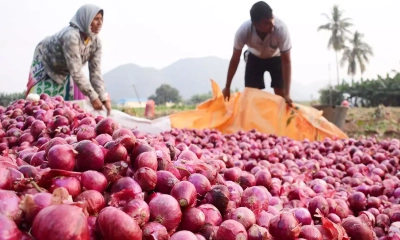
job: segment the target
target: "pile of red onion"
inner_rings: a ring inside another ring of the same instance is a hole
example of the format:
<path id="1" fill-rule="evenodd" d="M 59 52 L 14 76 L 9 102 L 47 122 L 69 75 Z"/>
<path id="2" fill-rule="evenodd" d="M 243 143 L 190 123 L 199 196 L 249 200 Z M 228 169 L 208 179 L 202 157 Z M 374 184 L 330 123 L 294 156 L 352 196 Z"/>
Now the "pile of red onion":
<path id="1" fill-rule="evenodd" d="M 51 98 L 43 93 L 38 102 L 19 100 L 0 110 L 0 239 L 73 239 L 77 240 L 114 239 L 124 240 L 129 239 L 215 240 L 236 239 L 262 240 L 267 239 L 345 240 L 372 239 L 389 240 L 400 239 L 400 174 L 399 170 L 400 140 L 392 139 L 379 141 L 373 138 L 351 139 L 326 139 L 320 142 L 298 141 L 251 131 L 225 135 L 215 130 L 200 130 L 174 129 L 159 135 L 152 135 L 133 130 L 122 128 L 110 118 L 96 117 L 84 112 L 78 105 L 65 101 L 60 97 Z"/>

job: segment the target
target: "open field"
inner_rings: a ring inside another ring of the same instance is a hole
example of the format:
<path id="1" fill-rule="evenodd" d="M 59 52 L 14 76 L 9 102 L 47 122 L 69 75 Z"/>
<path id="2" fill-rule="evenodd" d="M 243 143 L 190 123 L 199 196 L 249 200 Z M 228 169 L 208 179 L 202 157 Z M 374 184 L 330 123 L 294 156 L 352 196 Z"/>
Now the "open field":
<path id="1" fill-rule="evenodd" d="M 343 129 L 349 137 L 357 138 L 360 136 L 376 136 L 380 138 L 390 137 L 393 138 L 400 138 L 400 108 L 390 107 L 380 107 L 378 108 L 350 108 L 347 115 L 345 125 Z M 196 109 L 195 106 L 178 106 L 169 108 L 162 106 L 157 106 L 155 109 L 155 118 L 164 116 L 181 111 Z M 144 117 L 144 109 L 119 109 L 129 114 L 140 117 Z"/>

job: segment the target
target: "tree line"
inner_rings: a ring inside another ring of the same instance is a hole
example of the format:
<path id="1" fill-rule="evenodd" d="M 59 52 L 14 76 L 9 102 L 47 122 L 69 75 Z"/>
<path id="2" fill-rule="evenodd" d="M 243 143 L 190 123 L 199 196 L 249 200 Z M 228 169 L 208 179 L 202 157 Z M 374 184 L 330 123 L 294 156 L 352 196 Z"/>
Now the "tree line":
<path id="1" fill-rule="evenodd" d="M 26 91 L 19 93 L 0 93 L 0 106 L 4 106 L 5 107 L 9 105 L 14 101 L 20 99 L 24 99 L 26 95 Z"/>
<path id="2" fill-rule="evenodd" d="M 400 106 L 400 74 L 396 72 L 395 76 L 390 77 L 388 73 L 386 77 L 379 76 L 375 79 L 365 79 L 361 78 L 360 81 L 355 81 L 354 77 L 358 72 L 362 74 L 366 71 L 369 60 L 374 54 L 371 46 L 364 41 L 364 35 L 358 31 L 351 31 L 350 28 L 354 26 L 351 18 L 345 16 L 344 11 L 335 4 L 329 14 L 322 14 L 327 18 L 328 22 L 318 27 L 317 31 L 327 31 L 331 34 L 328 43 L 328 49 L 334 50 L 336 58 L 337 84 L 334 86 L 329 86 L 320 90 L 320 103 L 326 105 L 340 105 L 343 100 L 350 100 L 355 106 L 366 107 L 376 107 L 381 104 L 388 106 Z M 339 68 L 347 67 L 347 73 L 351 78 L 351 82 L 341 81 L 340 83 Z"/>

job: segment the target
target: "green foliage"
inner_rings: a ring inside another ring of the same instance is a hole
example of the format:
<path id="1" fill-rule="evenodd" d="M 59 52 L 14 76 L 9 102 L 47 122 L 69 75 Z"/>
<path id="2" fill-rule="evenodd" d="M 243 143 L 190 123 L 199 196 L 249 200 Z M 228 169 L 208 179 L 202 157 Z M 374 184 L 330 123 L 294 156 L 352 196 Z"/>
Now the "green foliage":
<path id="1" fill-rule="evenodd" d="M 366 43 L 363 40 L 364 35 L 356 31 L 353 36 L 349 41 L 350 46 L 346 46 L 343 51 L 341 62 L 341 68 L 347 63 L 347 71 L 348 75 L 353 76 L 357 73 L 357 69 L 359 68 L 360 72 L 364 73 L 366 69 L 366 65 L 369 61 L 369 57 L 374 55 L 371 47 Z"/>
<path id="2" fill-rule="evenodd" d="M 187 104 L 192 105 L 196 105 L 201 103 L 207 100 L 212 98 L 212 93 L 210 92 L 206 94 L 197 94 L 192 96 L 187 102 Z"/>
<path id="3" fill-rule="evenodd" d="M 318 31 L 325 30 L 323 31 L 328 31 L 332 34 L 328 42 L 328 48 L 330 48 L 337 52 L 343 49 L 345 45 L 345 42 L 347 38 L 346 34 L 350 33 L 349 28 L 353 25 L 351 22 L 351 18 L 343 18 L 344 11 L 340 9 L 337 5 L 334 5 L 330 14 L 321 14 L 326 17 L 328 22 L 318 27 Z"/>
<path id="4" fill-rule="evenodd" d="M 25 91 L 21 93 L 0 93 L 0 106 L 2 106 L 6 107 L 12 102 L 19 99 L 25 99 L 26 93 L 26 91 Z"/>
<path id="5" fill-rule="evenodd" d="M 180 95 L 178 90 L 175 88 L 174 88 L 167 84 L 162 84 L 161 86 L 156 89 L 156 91 L 155 95 L 152 95 L 148 98 L 154 101 L 157 105 L 164 105 L 168 102 L 177 103 L 181 102 L 182 99 Z"/>
<path id="6" fill-rule="evenodd" d="M 325 105 L 340 105 L 341 103 L 344 99 L 343 95 L 338 89 L 334 89 L 330 90 L 329 87 L 327 88 L 322 89 L 319 91 L 320 95 L 320 104 Z"/>
<path id="7" fill-rule="evenodd" d="M 332 98 L 334 103 L 338 104 L 342 101 L 345 94 L 349 95 L 349 97 L 355 102 L 356 106 L 365 107 L 378 107 L 379 105 L 390 106 L 400 106 L 400 75 L 398 72 L 394 77 L 386 76 L 386 79 L 379 76 L 375 80 L 371 79 L 362 80 L 355 82 L 354 81 L 350 84 L 346 82 L 342 82 L 342 84 L 335 86 L 332 92 Z M 325 88 L 320 91 L 321 95 L 320 100 L 322 104 L 326 104 L 329 97 L 329 89 Z"/>

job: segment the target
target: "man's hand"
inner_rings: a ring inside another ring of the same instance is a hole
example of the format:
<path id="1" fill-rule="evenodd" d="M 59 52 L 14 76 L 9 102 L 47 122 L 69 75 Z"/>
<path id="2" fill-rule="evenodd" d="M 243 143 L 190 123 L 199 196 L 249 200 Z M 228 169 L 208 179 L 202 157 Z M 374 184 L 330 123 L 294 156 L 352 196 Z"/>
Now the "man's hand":
<path id="1" fill-rule="evenodd" d="M 293 107 L 293 104 L 291 99 L 289 95 L 284 95 L 284 99 L 286 103 L 289 107 Z"/>
<path id="2" fill-rule="evenodd" d="M 230 88 L 226 87 L 225 87 L 222 92 L 224 97 L 225 102 L 226 101 L 229 101 L 230 99 Z"/>
<path id="3" fill-rule="evenodd" d="M 107 100 L 103 102 L 104 105 L 107 111 L 107 116 L 110 116 L 111 110 L 111 104 L 110 100 Z"/>
<path id="4" fill-rule="evenodd" d="M 102 110 L 103 105 L 99 98 L 96 99 L 91 102 L 91 103 L 94 109 L 97 110 Z"/>

